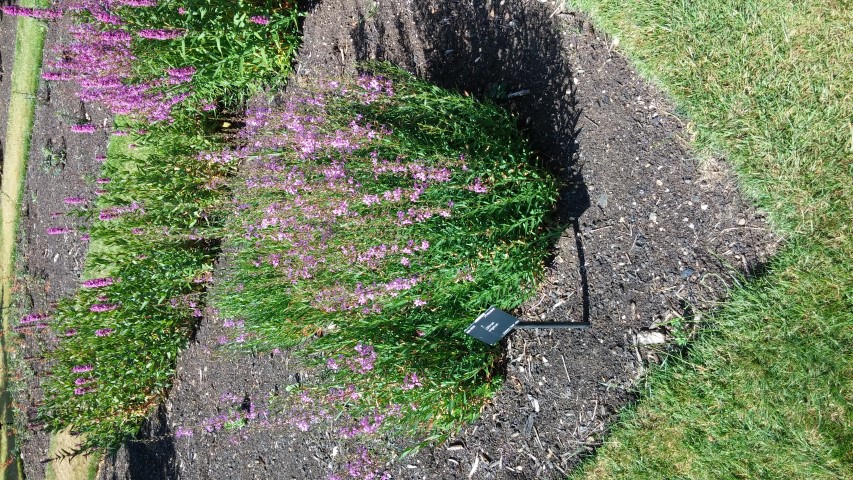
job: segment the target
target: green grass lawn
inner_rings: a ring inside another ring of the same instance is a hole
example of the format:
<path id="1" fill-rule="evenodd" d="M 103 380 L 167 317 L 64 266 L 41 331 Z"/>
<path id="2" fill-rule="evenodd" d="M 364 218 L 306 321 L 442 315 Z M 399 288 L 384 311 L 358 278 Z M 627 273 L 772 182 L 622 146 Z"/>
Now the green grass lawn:
<path id="1" fill-rule="evenodd" d="M 853 47 L 853 3 L 846 1 L 795 2 L 775 0 L 680 2 L 661 0 L 627 2 L 612 0 L 571 0 L 573 6 L 590 14 L 595 24 L 620 40 L 621 47 L 643 74 L 672 95 L 696 132 L 696 149 L 706 154 L 724 153 L 734 167 L 747 194 L 768 211 L 777 230 L 787 236 L 787 245 L 764 276 L 735 289 L 728 304 L 714 315 L 683 358 L 670 357 L 643 382 L 640 401 L 625 413 L 605 444 L 573 478 L 853 478 L 853 290 L 851 225 L 853 221 Z"/>

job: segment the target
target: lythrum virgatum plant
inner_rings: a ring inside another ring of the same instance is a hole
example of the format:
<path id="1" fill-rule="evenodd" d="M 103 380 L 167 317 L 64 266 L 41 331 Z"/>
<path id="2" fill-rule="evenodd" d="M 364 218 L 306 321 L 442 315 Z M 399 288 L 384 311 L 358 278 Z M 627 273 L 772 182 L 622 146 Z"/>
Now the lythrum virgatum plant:
<path id="1" fill-rule="evenodd" d="M 290 405 L 295 425 L 304 430 L 331 414 L 329 409 L 313 410 L 318 405 L 339 405 L 344 424 L 339 433 L 347 438 L 387 429 L 440 439 L 474 418 L 501 382 L 494 374 L 501 350 L 483 345 L 464 334 L 465 327 L 489 305 L 511 310 L 531 295 L 554 232 L 544 227 L 555 203 L 556 181 L 539 166 L 511 116 L 492 104 L 441 89 L 387 65 L 373 65 L 354 83 L 331 82 L 309 95 L 294 98 L 283 108 L 259 108 L 248 111 L 241 147 L 203 155 L 207 160 L 227 163 L 242 160 L 243 168 L 232 188 L 235 196 L 226 229 L 226 250 L 236 251 L 217 305 L 224 316 L 246 322 L 247 333 L 240 340 L 259 349 L 304 346 L 302 353 L 325 368 L 321 384 L 303 395 L 303 405 Z"/>
<path id="2" fill-rule="evenodd" d="M 203 311 L 206 287 L 218 248 L 216 237 L 221 220 L 211 213 L 215 205 L 222 202 L 224 177 L 228 174 L 228 166 L 196 159 L 197 146 L 213 144 L 203 139 L 174 135 L 159 137 L 137 152 L 124 147 L 112 149 L 101 177 L 95 180 L 99 187 L 96 198 L 70 197 L 65 201 L 81 215 L 91 215 L 95 221 L 89 233 L 80 236 L 98 247 L 90 249 L 86 269 L 89 275 L 76 295 L 61 302 L 48 321 L 59 343 L 48 353 L 53 371 L 45 386 L 45 402 L 39 414 L 50 430 L 61 430 L 70 426 L 74 432 L 86 433 L 84 447 L 117 447 L 122 440 L 135 435 L 142 421 L 170 387 L 178 352 L 185 345 Z M 48 234 L 74 235 L 68 229 L 50 228 Z M 126 141 L 114 138 L 114 144 Z"/>

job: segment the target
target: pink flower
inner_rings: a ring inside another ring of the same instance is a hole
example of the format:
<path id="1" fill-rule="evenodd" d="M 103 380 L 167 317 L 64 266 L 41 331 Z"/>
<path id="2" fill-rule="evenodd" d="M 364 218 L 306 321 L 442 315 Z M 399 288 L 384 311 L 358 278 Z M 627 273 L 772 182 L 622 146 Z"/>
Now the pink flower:
<path id="1" fill-rule="evenodd" d="M 85 281 L 81 285 L 85 288 L 99 288 L 111 285 L 115 282 L 113 278 L 107 277 L 105 278 L 97 278 Z"/>
<path id="2" fill-rule="evenodd" d="M 96 131 L 96 127 L 91 124 L 77 124 L 70 127 L 71 131 L 76 133 L 91 134 Z"/>
<path id="3" fill-rule="evenodd" d="M 77 331 L 78 330 L 71 328 L 73 329 L 68 329 L 65 331 L 65 335 L 66 337 L 70 337 L 76 335 Z"/>
<path id="4" fill-rule="evenodd" d="M 106 328 L 104 329 L 100 329 L 95 332 L 96 337 L 103 337 L 110 336 L 113 332 L 114 334 L 114 329 L 110 328 Z"/>
<path id="5" fill-rule="evenodd" d="M 156 29 L 146 29 L 137 31 L 137 35 L 142 38 L 156 40 L 171 40 L 179 38 L 183 36 L 184 32 L 178 30 Z"/>
<path id="6" fill-rule="evenodd" d="M 423 385 L 419 380 L 419 379 L 416 373 L 412 373 L 405 376 L 401 389 L 406 390 L 410 390 Z"/>
<path id="7" fill-rule="evenodd" d="M 486 193 L 490 190 L 487 186 L 483 185 L 480 177 L 477 177 L 474 181 L 474 183 L 466 187 L 467 190 L 477 193 Z"/>
<path id="8" fill-rule="evenodd" d="M 122 25 L 125 23 L 120 16 L 114 15 L 106 12 L 100 11 L 90 11 L 93 17 L 100 21 L 104 23 L 115 25 Z"/>
<path id="9" fill-rule="evenodd" d="M 88 365 L 78 365 L 73 367 L 72 370 L 73 373 L 82 373 L 89 372 L 93 370 L 93 366 L 86 364 Z"/>
<path id="10" fill-rule="evenodd" d="M 49 235 L 60 235 L 72 232 L 72 229 L 64 227 L 53 227 L 46 229 L 46 234 Z"/>
<path id="11" fill-rule="evenodd" d="M 90 311 L 95 313 L 99 313 L 108 312 L 118 309 L 120 305 L 118 304 L 109 304 L 103 303 L 105 304 L 94 304 L 90 306 Z"/>
<path id="12" fill-rule="evenodd" d="M 37 314 L 33 313 L 27 315 L 20 320 L 20 324 L 28 324 L 35 323 L 42 320 L 49 318 L 49 316 L 45 314 Z"/>
<path id="13" fill-rule="evenodd" d="M 419 298 L 418 298 L 414 300 L 414 305 L 417 307 L 423 306 L 427 304 L 427 302 Z"/>
<path id="14" fill-rule="evenodd" d="M 326 364 L 327 368 L 334 371 L 338 371 L 340 367 L 334 358 L 328 358 Z"/>
<path id="15" fill-rule="evenodd" d="M 79 205 L 86 203 L 87 200 L 83 198 L 79 197 L 68 197 L 63 200 L 66 205 L 70 205 L 74 206 Z"/>
<path id="16" fill-rule="evenodd" d="M 193 436 L 193 431 L 184 427 L 178 427 L 175 433 L 175 437 L 178 438 L 190 437 Z"/>
<path id="17" fill-rule="evenodd" d="M 250 22 L 260 25 L 266 25 L 270 23 L 270 19 L 268 17 L 262 16 L 254 16 L 249 19 Z"/>
<path id="18" fill-rule="evenodd" d="M 140 7 L 151 7 L 157 5 L 157 0 L 118 0 L 119 3 L 126 6 L 139 8 Z"/>
<path id="19" fill-rule="evenodd" d="M 188 66 L 180 68 L 175 68 L 167 69 L 166 72 L 168 75 L 170 77 L 183 80 L 187 80 L 191 79 L 196 72 L 196 68 L 192 66 Z"/>

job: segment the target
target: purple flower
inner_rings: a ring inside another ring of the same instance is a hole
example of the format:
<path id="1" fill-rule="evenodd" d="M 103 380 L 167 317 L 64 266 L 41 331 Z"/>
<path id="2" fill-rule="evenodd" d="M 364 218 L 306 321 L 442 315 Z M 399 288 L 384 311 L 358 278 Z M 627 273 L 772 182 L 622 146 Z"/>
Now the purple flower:
<path id="1" fill-rule="evenodd" d="M 338 371 L 340 367 L 334 358 L 328 358 L 326 364 L 327 368 L 334 371 Z"/>
<path id="2" fill-rule="evenodd" d="M 410 390 L 423 385 L 419 380 L 419 379 L 416 373 L 412 373 L 405 376 L 401 389 L 406 390 Z"/>
<path id="3" fill-rule="evenodd" d="M 72 232 L 72 229 L 64 227 L 52 227 L 46 229 L 46 234 L 49 235 L 60 235 Z"/>
<path id="4" fill-rule="evenodd" d="M 100 21 L 104 23 L 115 25 L 122 25 L 125 23 L 120 16 L 115 15 L 102 11 L 90 11 L 93 17 Z"/>
<path id="5" fill-rule="evenodd" d="M 157 5 L 157 0 L 116 0 L 121 4 L 126 6 L 139 8 L 140 7 L 151 7 Z"/>
<path id="6" fill-rule="evenodd" d="M 249 19 L 250 22 L 260 25 L 266 25 L 270 23 L 270 19 L 268 17 L 262 16 L 254 16 Z"/>
<path id="7" fill-rule="evenodd" d="M 115 310 L 119 308 L 120 304 L 109 304 L 103 303 L 105 304 L 94 304 L 90 306 L 90 311 L 96 313 L 100 313 L 107 312 Z"/>
<path id="8" fill-rule="evenodd" d="M 73 336 L 77 334 L 77 330 L 72 328 L 71 329 L 67 329 L 65 332 L 65 336 L 68 337 L 69 337 Z"/>
<path id="9" fill-rule="evenodd" d="M 75 385 L 80 386 L 84 385 L 93 381 L 94 381 L 94 379 L 90 377 L 78 377 L 75 381 Z"/>
<path id="10" fill-rule="evenodd" d="M 103 337 L 110 336 L 114 331 L 114 329 L 110 328 L 104 328 L 106 329 L 102 329 L 96 330 L 95 335 L 98 337 Z"/>
<path id="11" fill-rule="evenodd" d="M 89 388 L 83 387 L 77 387 L 79 388 L 75 388 L 74 393 L 76 395 L 83 395 L 89 392 L 90 390 Z"/>
<path id="12" fill-rule="evenodd" d="M 166 72 L 170 78 L 175 81 L 171 83 L 183 83 L 191 80 L 193 76 L 196 72 L 196 68 L 192 66 L 187 66 L 180 68 L 175 68 L 167 69 Z"/>
<path id="13" fill-rule="evenodd" d="M 99 278 L 92 279 L 85 281 L 80 284 L 85 288 L 99 288 L 111 285 L 115 283 L 114 279 L 109 277 Z"/>
<path id="14" fill-rule="evenodd" d="M 72 370 L 73 373 L 82 373 L 89 372 L 93 370 L 92 366 L 88 364 L 84 365 L 78 365 L 73 367 Z"/>
<path id="15" fill-rule="evenodd" d="M 376 358 L 376 354 L 372 346 L 358 343 L 354 348 L 359 355 L 358 356 L 348 360 L 348 365 L 351 371 L 358 373 L 365 373 L 373 369 Z"/>
<path id="16" fill-rule="evenodd" d="M 63 200 L 66 205 L 70 205 L 74 206 L 83 204 L 87 202 L 87 200 L 83 198 L 79 197 L 68 197 Z"/>
<path id="17" fill-rule="evenodd" d="M 96 131 L 96 127 L 91 124 L 75 124 L 70 127 L 71 131 L 77 133 L 91 134 Z"/>
<path id="18" fill-rule="evenodd" d="M 88 234 L 83 234 L 80 236 L 80 240 L 85 242 L 90 240 L 90 235 Z"/>
<path id="19" fill-rule="evenodd" d="M 96 183 L 100 185 L 106 184 L 110 183 L 111 179 L 106 177 L 104 177 L 96 179 Z"/>
<path id="20" fill-rule="evenodd" d="M 191 429 L 188 429 L 184 427 L 178 427 L 175 433 L 175 437 L 178 438 L 189 437 L 193 436 L 193 433 Z"/>
<path id="21" fill-rule="evenodd" d="M 156 40 L 171 40 L 179 38 L 183 36 L 185 33 L 179 30 L 155 29 L 146 29 L 137 31 L 137 35 L 142 38 Z"/>
<path id="22" fill-rule="evenodd" d="M 427 302 L 419 298 L 416 298 L 414 301 L 414 305 L 418 307 L 423 306 L 427 304 Z"/>
<path id="23" fill-rule="evenodd" d="M 27 315 L 20 320 L 20 324 L 28 324 L 35 323 L 42 320 L 49 318 L 49 316 L 45 314 L 37 314 L 33 313 Z"/>
<path id="24" fill-rule="evenodd" d="M 486 193 L 490 190 L 487 186 L 483 185 L 480 177 L 477 177 L 474 181 L 474 183 L 466 187 L 467 190 L 477 193 Z"/>
<path id="25" fill-rule="evenodd" d="M 65 72 L 54 72 L 44 71 L 41 76 L 44 80 L 55 81 L 66 81 L 72 79 L 72 74 Z"/>

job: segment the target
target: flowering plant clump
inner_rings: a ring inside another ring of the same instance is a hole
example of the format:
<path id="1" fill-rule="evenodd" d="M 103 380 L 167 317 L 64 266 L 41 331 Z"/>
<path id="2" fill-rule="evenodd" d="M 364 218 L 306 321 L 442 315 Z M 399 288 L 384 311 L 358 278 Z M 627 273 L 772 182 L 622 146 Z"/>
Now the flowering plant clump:
<path id="1" fill-rule="evenodd" d="M 463 329 L 490 304 L 511 310 L 529 296 L 553 235 L 544 227 L 557 195 L 554 179 L 536 166 L 513 120 L 497 107 L 429 85 L 387 65 L 375 65 L 353 83 L 332 83 L 307 96 L 294 98 L 282 109 L 257 108 L 248 112 L 244 128 L 238 135 L 239 147 L 200 154 L 199 159 L 221 164 L 242 163 L 243 167 L 232 187 L 234 198 L 225 240 L 235 255 L 224 292 L 217 296 L 223 315 L 244 318 L 247 329 L 246 344 L 269 348 L 297 345 L 310 338 L 305 351 L 327 365 L 325 385 L 351 388 L 366 400 L 349 406 L 347 414 L 359 419 L 343 436 L 397 427 L 442 436 L 475 417 L 499 381 L 493 374 L 498 352 L 469 338 Z M 393 414 L 376 410 L 397 405 Z"/>
<path id="2" fill-rule="evenodd" d="M 150 409 L 157 403 L 170 385 L 178 352 L 183 347 L 193 330 L 196 319 L 191 309 L 172 304 L 168 299 L 203 291 L 201 286 L 191 280 L 208 268 L 212 255 L 203 249 L 182 247 L 162 243 L 156 246 L 156 255 L 119 264 L 116 271 L 121 281 L 105 278 L 87 280 L 75 296 L 62 302 L 53 314 L 51 326 L 61 343 L 49 354 L 54 361 L 53 376 L 45 383 L 45 403 L 40 411 L 41 418 L 51 430 L 60 430 L 70 425 L 86 434 L 86 447 L 116 447 L 124 439 L 134 435 Z"/>
<path id="3" fill-rule="evenodd" d="M 74 82 L 80 86 L 79 95 L 83 101 L 102 103 L 112 113 L 145 123 L 173 123 L 178 115 L 195 119 L 193 127 L 209 119 L 212 105 L 218 104 L 231 108 L 237 107 L 253 90 L 281 82 L 289 74 L 291 61 L 299 42 L 298 27 L 299 12 L 295 7 L 273 0 L 204 0 L 177 8 L 174 1 L 141 0 L 57 0 L 52 9 L 35 9 L 12 6 L 2 7 L 5 13 L 49 19 L 57 18 L 64 13 L 74 15 L 78 23 L 70 30 L 72 40 L 56 49 L 54 60 L 47 62 L 42 77 L 47 80 Z M 78 133 L 93 133 L 94 127 L 84 125 L 73 127 Z"/>

